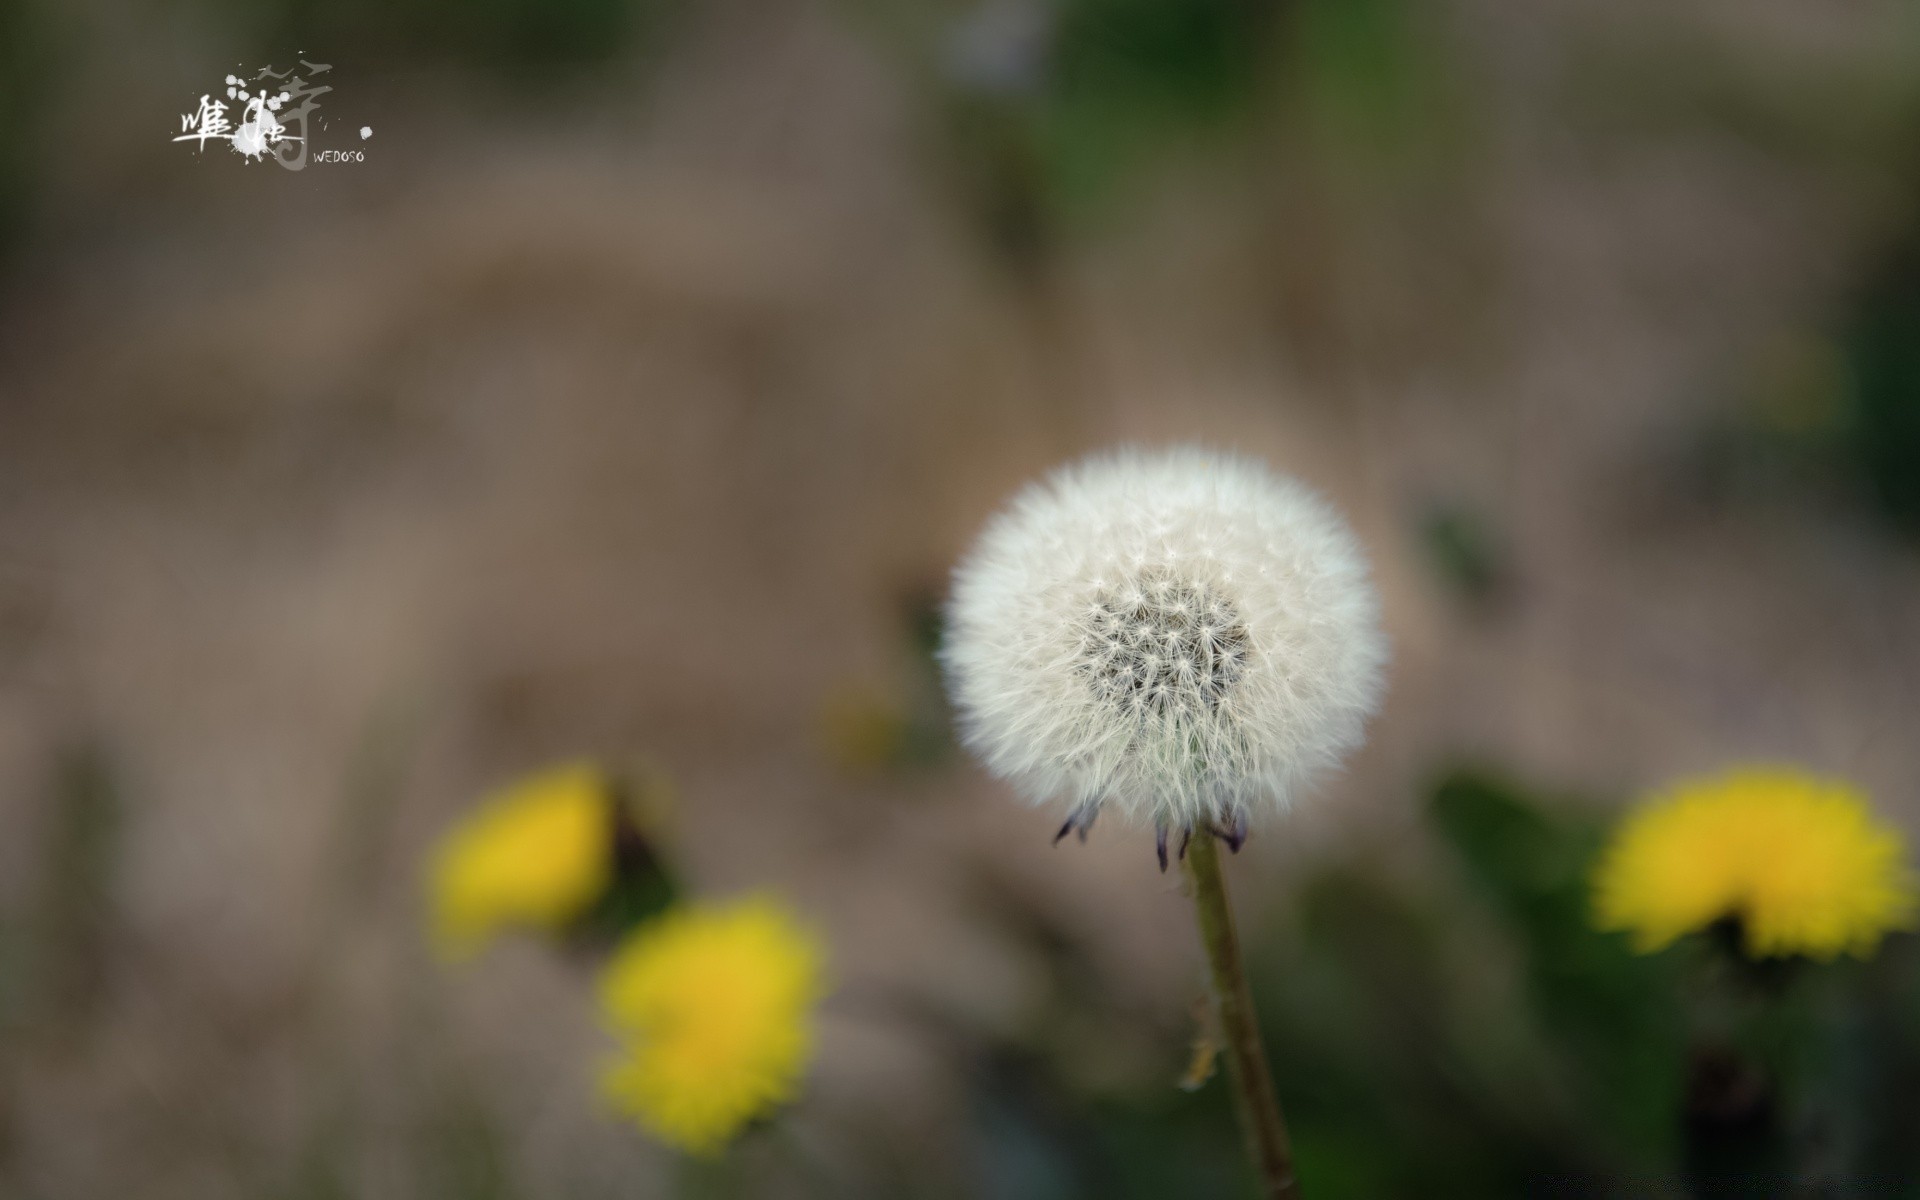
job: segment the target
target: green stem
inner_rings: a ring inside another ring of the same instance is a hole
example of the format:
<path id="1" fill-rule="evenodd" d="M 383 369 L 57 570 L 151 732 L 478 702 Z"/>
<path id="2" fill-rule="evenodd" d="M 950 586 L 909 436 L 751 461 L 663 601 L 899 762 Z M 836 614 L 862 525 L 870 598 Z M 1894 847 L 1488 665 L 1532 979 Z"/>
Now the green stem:
<path id="1" fill-rule="evenodd" d="M 1203 828 L 1195 833 L 1184 857 L 1192 885 L 1202 939 L 1210 965 L 1212 985 L 1228 1067 L 1242 1129 L 1266 1195 L 1276 1200 L 1299 1200 L 1290 1142 L 1265 1054 L 1223 878 L 1216 837 Z"/>

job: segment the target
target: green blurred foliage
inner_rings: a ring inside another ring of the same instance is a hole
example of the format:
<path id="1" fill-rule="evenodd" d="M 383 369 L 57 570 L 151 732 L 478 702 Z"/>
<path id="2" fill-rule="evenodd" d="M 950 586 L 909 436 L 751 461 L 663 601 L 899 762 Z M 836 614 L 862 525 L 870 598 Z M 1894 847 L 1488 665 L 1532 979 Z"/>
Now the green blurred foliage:
<path id="1" fill-rule="evenodd" d="M 1735 385 L 1743 403 L 1732 417 L 1701 430 L 1685 462 L 1690 484 L 1707 498 L 1721 502 L 1750 502 L 1777 496 L 1816 496 L 1867 507 L 1907 538 L 1920 538 L 1920 227 L 1870 265 L 1833 322 L 1783 333 L 1760 346 Z"/>
<path id="2" fill-rule="evenodd" d="M 1920 24 L 1896 5 L 1872 53 L 1839 53 L 1813 44 L 1736 49 L 1705 27 L 1676 29 L 1675 36 L 1656 40 L 1603 36 L 1582 40 L 1568 64 L 1562 102 L 1570 123 L 1584 135 L 1610 138 L 1641 153 L 1664 139 L 1700 135 L 1736 139 L 1754 152 L 1800 163 L 1869 212 L 1909 207 L 1920 155 Z M 1687 455 L 1688 484 L 1714 500 L 1752 500 L 1784 495 L 1860 496 L 1909 537 L 1920 533 L 1920 225 L 1912 212 L 1905 235 L 1863 266 L 1858 283 L 1834 317 L 1776 337 L 1761 347 L 1735 384 L 1745 411 L 1700 433 Z"/>
<path id="3" fill-rule="evenodd" d="M 1905 937 L 1890 941 L 1873 961 L 1834 974 L 1834 986 L 1822 997 L 1815 1041 L 1800 1065 L 1810 1102 L 1830 1114 L 1834 1141 L 1865 1188 L 1900 1197 L 1920 1197 L 1920 1079 L 1920 939 Z"/>
<path id="4" fill-rule="evenodd" d="M 124 807 L 116 774 L 104 746 L 85 741 L 68 749 L 56 764 L 42 868 L 43 873 L 30 964 L 33 1002 L 42 1008 L 41 1019 L 60 1026 L 84 1022 L 100 1001 L 105 984 L 105 965 L 114 912 L 113 890 L 120 852 Z"/>
<path id="5" fill-rule="evenodd" d="M 1877 277 L 1870 281 L 1840 336 L 1846 366 L 1844 426 L 1847 450 L 1873 500 L 1889 519 L 1910 536 L 1920 536 L 1920 233 L 1911 244 L 1902 247 L 1887 260 Z"/>
<path id="6" fill-rule="evenodd" d="M 1434 504 L 1423 514 L 1418 526 L 1418 539 L 1436 578 L 1469 612 L 1487 614 L 1509 594 L 1512 584 L 1508 554 L 1487 515 L 1458 504 Z"/>
<path id="7" fill-rule="evenodd" d="M 35 876 L 20 909 L 0 908 L 0 1063 L 14 1069 L 21 1057 L 35 1052 L 74 1053 L 96 1034 L 96 1018 L 110 997 L 109 957 L 118 924 L 116 878 L 121 859 L 125 808 L 116 764 L 106 747 L 94 739 L 81 739 L 56 755 L 46 789 L 43 834 L 33 859 Z M 12 1195 L 16 1128 L 32 1099 L 0 1072 L 0 1195 Z"/>
<path id="8" fill-rule="evenodd" d="M 919 7 L 874 0 L 868 5 L 919 58 L 948 135 L 948 161 L 998 249 L 1019 266 L 1048 253 L 1064 229 L 1100 220 L 1163 163 L 1192 164 L 1198 153 L 1228 160 L 1238 154 L 1251 177 L 1263 176 L 1277 157 L 1310 177 L 1331 162 L 1429 161 L 1456 150 L 1457 103 L 1445 49 L 1428 15 L 1407 0 L 1111 0 L 979 4 L 931 18 Z"/>
<path id="9" fill-rule="evenodd" d="M 608 777 L 608 817 L 613 829 L 611 844 L 615 867 L 609 887 L 579 921 L 575 933 L 582 942 L 595 946 L 610 945 L 646 921 L 667 911 L 682 898 L 683 891 L 664 831 L 665 815 L 671 808 L 670 787 L 664 776 L 649 770 L 637 770 L 628 774 Z"/>
<path id="10" fill-rule="evenodd" d="M 910 591 L 900 601 L 905 631 L 907 669 L 908 723 L 904 748 L 908 761 L 917 765 L 938 765 L 950 760 L 955 751 L 952 714 L 939 655 L 945 638 L 944 579 L 940 584 Z"/>
<path id="11" fill-rule="evenodd" d="M 330 62 L 351 49 L 357 70 L 370 71 L 382 60 L 455 65 L 515 84 L 549 84 L 615 59 L 644 42 L 678 7 L 677 0 L 272 0 L 265 4 L 217 0 L 225 16 L 238 20 L 264 56 L 284 58 L 293 47 L 304 57 Z"/>
<path id="12" fill-rule="evenodd" d="M 1041 1000 L 1012 1028 L 988 1029 L 944 1007 L 940 997 L 926 996 L 904 1007 L 932 1029 L 962 1065 L 973 1149 L 971 1178 L 946 1192 L 915 1174 L 898 1195 L 985 1195 L 1033 1200 L 1074 1197 L 1151 1200 L 1174 1195 L 1199 1198 L 1249 1195 L 1255 1184 L 1240 1144 L 1229 1093 L 1216 1081 L 1193 1093 L 1177 1086 L 1190 1027 L 1127 998 L 1089 954 L 1083 939 L 1009 873 L 983 862 L 967 893 L 975 924 L 998 935 L 1045 974 Z M 1153 1051 L 1167 1048 L 1164 1063 Z"/>
<path id="13" fill-rule="evenodd" d="M 1270 0 L 1070 0 L 1062 6 L 1054 34 L 1054 52 L 1033 117 L 1048 188 L 1069 205 L 1093 200 L 1159 148 L 1247 115 L 1271 64 L 1280 5 Z"/>
<path id="14" fill-rule="evenodd" d="M 1462 770 L 1439 780 L 1426 809 L 1441 857 L 1434 874 L 1396 881 L 1362 865 L 1333 865 L 1307 882 L 1276 935 L 1252 943 L 1263 1024 L 1293 1132 L 1303 1190 L 1317 1200 L 1530 1197 L 1903 1197 L 1920 1195 L 1920 1003 L 1920 942 L 1895 937 L 1870 962 L 1745 959 L 1735 929 L 1718 928 L 1649 956 L 1590 926 L 1590 872 L 1609 825 L 1595 807 L 1532 792 L 1488 771 Z M 1164 1076 L 1095 1092 L 1077 1082 L 1060 1039 L 1071 1013 L 1138 1027 L 1141 1015 L 1117 1010 L 1072 936 L 997 888 L 990 925 L 1012 931 L 1051 966 L 1050 1012 L 1014 1034 L 953 1033 L 977 1063 L 970 1076 L 983 1175 L 992 1194 L 1025 1197 L 1251 1197 L 1256 1191 L 1234 1137 L 1228 1091 L 1219 1077 L 1192 1094 L 1176 1086 L 1186 1049 L 1182 1030 L 1159 1031 Z"/>
<path id="15" fill-rule="evenodd" d="M 1425 891 L 1354 865 L 1326 869 L 1304 886 L 1285 933 L 1253 945 L 1263 1023 L 1293 1130 L 1304 1191 L 1318 1198 L 1656 1195 L 1675 1142 L 1683 1049 L 1671 960 L 1633 957 L 1621 939 L 1595 933 L 1586 924 L 1585 873 L 1598 837 L 1597 821 L 1566 819 L 1483 777 L 1460 774 L 1437 789 L 1431 813 L 1456 869 Z M 1164 1030 L 1164 1074 L 1140 1088 L 1079 1095 L 1057 1047 L 1058 1024 L 1041 1019 L 1008 1048 L 980 1049 L 1003 1064 L 974 1083 L 996 1115 L 983 1123 L 983 1159 L 1031 1164 L 1017 1185 L 996 1178 L 996 1196 L 1247 1197 L 1255 1193 L 1234 1133 L 1229 1092 L 1219 1077 L 1192 1094 L 1177 1087 L 1186 1048 L 1181 1031 Z M 1075 939 L 1065 933 L 1028 941 L 1053 965 L 1052 1003 L 1063 1013 L 1107 1010 L 1116 1022 L 1138 1023 L 1138 1014 L 1112 1013 L 1097 972 L 1076 963 Z M 1038 916 L 1002 928 L 1045 926 Z M 1500 946 L 1511 945 L 1512 963 L 1500 962 Z"/>
<path id="16" fill-rule="evenodd" d="M 1605 838 L 1600 822 L 1564 805 L 1548 808 L 1490 776 L 1462 772 L 1446 779 L 1436 791 L 1431 806 L 1436 826 L 1480 896 L 1490 904 L 1518 943 L 1529 1000 L 1540 1025 L 1551 1037 L 1583 1111 L 1636 1160 L 1651 1161 L 1671 1150 L 1686 1030 L 1679 1005 L 1679 978 L 1673 956 L 1633 955 L 1622 937 L 1593 930 L 1589 913 L 1589 870 Z"/>
<path id="17" fill-rule="evenodd" d="M 48 148 L 43 142 L 51 90 L 47 85 L 60 68 L 65 47 L 57 35 L 54 17 L 36 0 L 11 0 L 0 4 L 0 267 L 13 255 L 30 219 L 37 176 Z"/>
<path id="18" fill-rule="evenodd" d="M 1023 6 L 1020 17 L 995 20 L 1007 6 L 976 5 L 967 13 L 930 23 L 912 6 L 876 4 L 920 62 L 947 137 L 943 155 L 1000 256 L 1020 270 L 1032 270 L 1051 255 L 1062 227 L 1101 211 L 1155 160 L 1247 124 L 1273 65 L 1281 7 L 1277 0 L 1066 0 L 1056 5 L 1036 2 Z"/>
<path id="19" fill-rule="evenodd" d="M 1289 80 L 1292 98 L 1325 150 L 1348 158 L 1404 155 L 1422 148 L 1443 148 L 1453 135 L 1456 96 L 1446 57 L 1438 45 L 1430 14 L 1409 0 L 1301 0 L 1292 6 L 1287 53 L 1282 69 Z"/>
<path id="20" fill-rule="evenodd" d="M 1484 1027 L 1476 1016 L 1479 1006 L 1449 960 L 1443 914 L 1404 892 L 1354 870 L 1331 871 L 1311 884 L 1302 900 L 1297 940 L 1283 960 L 1267 963 L 1257 987 L 1283 1095 L 1302 1148 L 1302 1186 L 1336 1196 L 1475 1196 L 1519 1194 L 1531 1177 L 1555 1167 L 1568 1179 L 1586 1174 L 1573 1155 L 1558 1152 L 1531 1112 L 1511 1098 L 1526 1085 L 1507 1030 Z"/>

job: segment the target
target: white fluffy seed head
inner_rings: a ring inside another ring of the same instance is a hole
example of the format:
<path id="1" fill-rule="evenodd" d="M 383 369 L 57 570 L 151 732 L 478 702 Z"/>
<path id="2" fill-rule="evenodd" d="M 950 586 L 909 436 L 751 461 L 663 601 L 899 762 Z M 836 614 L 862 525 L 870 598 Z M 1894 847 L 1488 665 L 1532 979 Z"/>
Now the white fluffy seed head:
<path id="1" fill-rule="evenodd" d="M 1086 459 L 1026 488 L 989 525 L 955 572 L 942 657 L 964 740 L 992 772 L 1013 782 L 1035 802 L 1063 798 L 1083 825 L 1104 805 L 1161 825 L 1232 824 L 1253 811 L 1285 809 L 1302 786 L 1355 748 L 1380 696 L 1386 644 L 1362 552 L 1344 522 L 1308 489 L 1252 460 L 1187 448 L 1161 452 L 1126 451 Z"/>

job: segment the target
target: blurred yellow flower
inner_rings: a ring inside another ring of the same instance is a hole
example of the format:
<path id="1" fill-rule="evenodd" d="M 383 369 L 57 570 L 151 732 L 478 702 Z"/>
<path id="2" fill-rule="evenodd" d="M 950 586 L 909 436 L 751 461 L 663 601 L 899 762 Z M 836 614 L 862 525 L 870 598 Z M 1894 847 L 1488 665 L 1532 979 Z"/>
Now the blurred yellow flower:
<path id="1" fill-rule="evenodd" d="M 603 1016 L 624 1047 L 603 1076 L 604 1091 L 616 1106 L 661 1138 L 694 1154 L 714 1155 L 752 1119 L 793 1098 L 813 1048 L 812 1010 L 822 991 L 821 951 L 816 941 L 778 902 L 754 897 L 731 905 L 681 908 L 640 928 L 616 953 L 602 977 L 600 991 Z"/>
<path id="2" fill-rule="evenodd" d="M 820 737 L 834 763 L 852 774 L 870 774 L 899 762 L 910 732 L 910 723 L 903 707 L 878 688 L 845 684 L 824 697 L 817 714 Z"/>
<path id="3" fill-rule="evenodd" d="M 451 959 L 471 957 L 497 932 L 512 927 L 558 930 L 580 917 L 609 886 L 613 870 L 613 802 L 607 777 L 592 764 L 578 763 L 549 769 L 522 780 L 494 796 L 442 839 L 433 857 L 429 879 L 436 944 Z"/>
<path id="4" fill-rule="evenodd" d="M 1630 931 L 1638 949 L 1649 952 L 1728 916 L 1740 919 L 1747 953 L 1753 957 L 1801 955 L 1828 960 L 1843 952 L 1861 955 L 1871 952 L 1886 932 L 1913 927 L 1917 895 L 1899 832 L 1875 820 L 1862 794 L 1844 782 L 1819 778 L 1792 768 L 1745 768 L 1716 777 L 1682 783 L 1654 797 L 1627 818 L 1600 859 L 1595 879 L 1595 914 L 1601 928 Z"/>

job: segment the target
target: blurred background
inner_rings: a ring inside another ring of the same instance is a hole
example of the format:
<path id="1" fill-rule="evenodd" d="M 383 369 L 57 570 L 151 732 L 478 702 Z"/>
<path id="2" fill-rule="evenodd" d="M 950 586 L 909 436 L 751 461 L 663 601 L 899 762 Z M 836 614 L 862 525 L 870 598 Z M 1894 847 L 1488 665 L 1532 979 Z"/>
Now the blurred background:
<path id="1" fill-rule="evenodd" d="M 1048 845 L 1058 817 L 1024 808 L 952 747 L 931 654 L 949 565 L 1008 492 L 1065 458 L 1121 442 L 1202 442 L 1271 460 L 1331 497 L 1361 531 L 1382 590 L 1394 649 L 1388 699 L 1363 753 L 1229 864 L 1287 1105 L 1315 1200 L 1339 1196 L 1682 1195 L 1671 1013 L 1605 973 L 1664 970 L 1599 942 L 1541 966 L 1541 922 L 1579 941 L 1578 892 L 1594 829 L 1645 788 L 1734 761 L 1793 761 L 1861 784 L 1892 823 L 1920 832 L 1920 13 L 1903 0 L 8 0 L 0 5 L 0 1196 L 66 1197 L 1235 1196 L 1247 1185 L 1219 1084 L 1181 1092 L 1201 959 L 1176 874 L 1159 874 L 1149 833 L 1101 825 L 1086 845 Z M 454 971 L 427 946 L 421 861 L 475 798 L 524 772 L 582 755 L 659 772 L 677 797 L 669 842 L 686 886 L 702 896 L 773 888 L 829 943 L 835 991 L 791 1138 L 693 1169 L 598 1107 L 589 963 L 530 940 Z M 181 116 L 241 66 L 330 64 L 315 149 L 358 150 L 362 161 L 253 162 L 174 141 Z M 1920 1012 L 1900 938 L 1874 961 L 1884 1003 L 1834 1060 L 1882 1070 L 1850 1094 L 1908 1123 L 1819 1143 L 1836 1163 L 1909 1148 L 1920 1060 L 1887 1050 Z"/>

